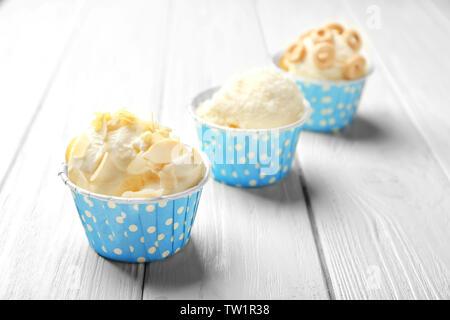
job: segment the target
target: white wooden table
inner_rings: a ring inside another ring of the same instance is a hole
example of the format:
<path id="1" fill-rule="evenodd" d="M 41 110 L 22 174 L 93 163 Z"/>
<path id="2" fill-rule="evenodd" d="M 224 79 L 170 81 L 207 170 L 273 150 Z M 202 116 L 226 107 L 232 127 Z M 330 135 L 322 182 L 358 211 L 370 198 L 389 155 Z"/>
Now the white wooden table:
<path id="1" fill-rule="evenodd" d="M 0 298 L 117 299 L 226 299 L 230 298 L 341 299 L 450 299 L 450 72 L 450 2 L 446 1 L 225 1 L 67 0 L 0 1 L 0 147 Z M 197 144 L 193 123 L 189 120 L 185 106 L 198 91 L 221 83 L 230 76 L 249 67 L 269 63 L 271 54 L 281 49 L 307 27 L 332 19 L 351 20 L 365 27 L 373 43 L 376 71 L 369 80 L 354 125 L 339 134 L 302 133 L 293 170 L 283 182 L 270 187 L 249 190 L 234 188 L 210 180 L 204 191 L 190 244 L 179 254 L 163 262 L 138 265 L 112 262 L 101 258 L 89 247 L 69 192 L 56 175 L 69 139 L 85 126 L 92 112 L 100 110 L 113 111 L 124 106 L 146 117 L 153 111 L 161 123 L 169 126 L 188 143 Z"/>

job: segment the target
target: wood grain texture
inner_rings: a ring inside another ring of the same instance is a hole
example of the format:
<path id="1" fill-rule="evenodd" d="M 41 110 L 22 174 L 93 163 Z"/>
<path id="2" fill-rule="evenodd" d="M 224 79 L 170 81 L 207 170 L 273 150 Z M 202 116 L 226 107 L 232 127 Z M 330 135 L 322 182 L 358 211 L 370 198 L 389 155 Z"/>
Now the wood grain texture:
<path id="1" fill-rule="evenodd" d="M 450 200 L 447 196 L 450 184 L 435 156 L 435 152 L 424 137 L 424 125 L 419 130 L 417 121 L 411 119 L 410 112 L 418 112 L 418 107 L 404 96 L 411 92 L 422 91 L 415 78 L 403 83 L 399 82 L 385 66 L 386 61 L 404 60 L 401 70 L 413 69 L 412 64 L 419 66 L 408 58 L 407 52 L 396 53 L 403 44 L 395 46 L 388 41 L 397 41 L 385 34 L 400 34 L 407 31 L 399 29 L 402 24 L 392 21 L 402 11 L 419 15 L 417 9 L 385 2 L 382 17 L 383 23 L 392 26 L 374 39 L 374 55 L 376 70 L 368 82 L 357 117 L 352 126 L 338 134 L 325 134 L 305 133 L 302 147 L 298 152 L 312 208 L 313 219 L 334 298 L 341 299 L 405 299 L 412 298 L 429 299 L 448 298 L 450 294 L 450 254 L 447 246 L 450 240 L 448 211 Z M 356 19 L 365 24 L 367 6 L 354 2 L 313 2 L 305 12 L 302 3 L 285 1 L 275 4 L 269 1 L 261 1 L 258 8 L 269 50 L 275 52 L 297 36 L 301 30 L 331 16 L 338 18 Z M 432 67 L 422 54 L 415 57 L 422 71 L 431 72 Z M 434 72 L 432 76 L 442 79 L 449 69 L 444 63 L 444 72 Z M 421 41 L 420 37 L 409 35 L 407 42 Z M 427 96 L 441 90 L 428 86 Z M 436 114 L 429 112 L 428 119 L 437 118 Z M 434 143 L 439 143 L 437 137 L 432 137 Z M 441 49 L 449 53 L 448 46 Z M 441 142 L 441 147 L 449 145 Z"/>
<path id="2" fill-rule="evenodd" d="M 376 47 L 381 44 L 387 50 L 377 50 L 380 70 L 385 74 L 387 83 L 394 91 L 401 101 L 400 105 L 424 137 L 432 152 L 447 175 L 450 179 L 450 151 L 448 138 L 450 134 L 450 118 L 440 115 L 446 113 L 450 102 L 448 91 L 450 80 L 447 73 L 450 68 L 450 60 L 441 58 L 450 53 L 450 43 L 441 39 L 447 39 L 450 31 L 450 24 L 448 6 L 441 2 L 423 2 L 411 3 L 407 1 L 396 1 L 397 10 L 391 10 L 391 4 L 384 1 L 360 1 L 346 4 L 355 19 L 363 23 L 367 20 L 364 10 L 370 5 L 376 5 L 378 9 L 380 18 L 380 26 L 376 28 L 369 28 L 369 33 Z M 386 37 L 387 32 L 393 32 L 396 36 Z M 398 14 L 398 12 L 406 12 L 409 14 Z"/>
<path id="3" fill-rule="evenodd" d="M 133 105 L 130 109 L 141 114 L 157 111 L 162 67 L 159 61 L 162 53 L 160 46 L 164 33 L 154 25 L 164 26 L 167 6 L 165 1 L 156 2 L 136 1 L 132 7 L 128 1 L 97 1 L 88 3 L 86 16 L 71 45 L 67 56 L 54 80 L 51 88 L 5 183 L 0 199 L 1 222 L 0 227 L 0 263 L 2 271 L 0 275 L 0 298 L 52 298 L 141 299 L 144 271 L 144 265 L 117 263 L 99 257 L 88 245 L 69 191 L 57 176 L 66 145 L 72 136 L 78 134 L 80 129 L 87 125 L 93 111 L 101 109 L 113 110 L 126 105 Z"/>
<path id="4" fill-rule="evenodd" d="M 212 181 L 205 187 L 191 241 L 183 251 L 166 261 L 147 265 L 144 293 L 144 299 L 268 299 L 296 299 L 300 298 L 323 299 L 328 297 L 300 184 L 297 167 L 284 182 L 270 187 L 250 190 L 231 187 Z M 214 85 L 218 85 L 235 73 L 254 66 L 264 64 L 268 61 L 263 38 L 259 30 L 253 3 L 240 1 L 174 1 L 171 8 L 170 27 L 168 37 L 167 55 L 161 121 L 173 128 L 174 132 L 190 143 L 198 145 L 194 125 L 186 111 L 187 105 L 195 94 Z"/>
<path id="5" fill-rule="evenodd" d="M 63 57 L 65 50 L 78 23 L 84 0 L 74 0 L 63 2 L 52 0 L 46 0 L 28 1 L 21 0 L 17 1 L 4 1 L 0 3 L 0 86 L 1 90 L 0 99 L 0 105 L 5 120 L 0 128 L 0 143 L 2 147 L 2 157 L 0 157 L 0 188 L 9 169 L 19 149 L 29 127 L 41 106 L 53 77 Z"/>
<path id="6" fill-rule="evenodd" d="M 442 17 L 443 16 L 447 18 L 447 23 L 450 18 L 450 4 L 448 1 L 444 0 L 433 0 L 432 2 L 434 5 L 434 14 L 436 14 Z"/>
<path id="7" fill-rule="evenodd" d="M 0 2 L 0 105 L 8 116 L 0 128 L 0 142 L 3 148 L 0 164 L 0 299 L 178 299 L 182 298 L 201 299 L 299 299 L 450 299 L 449 209 L 450 205 L 449 97 L 447 92 L 450 64 L 444 57 L 450 53 L 448 38 L 450 10 L 448 2 L 439 0 L 423 3 L 400 1 L 268 1 L 97 0 L 93 1 L 18 0 Z M 337 19 L 353 21 L 365 26 L 373 43 L 375 72 L 368 82 L 356 120 L 348 129 L 336 134 L 302 133 L 293 170 L 284 181 L 269 187 L 251 190 L 235 188 L 211 181 L 205 187 L 190 242 L 184 250 L 165 261 L 143 265 L 119 263 L 100 258 L 88 245 L 70 194 L 56 175 L 68 141 L 85 127 L 93 111 L 112 111 L 124 106 L 146 118 L 152 112 L 187 143 L 198 146 L 193 123 L 186 112 L 186 106 L 199 91 L 222 83 L 232 75 L 247 68 L 270 63 L 270 55 L 282 49 L 303 30 L 320 22 Z M 370 7 L 380 10 L 380 28 L 370 24 Z"/>

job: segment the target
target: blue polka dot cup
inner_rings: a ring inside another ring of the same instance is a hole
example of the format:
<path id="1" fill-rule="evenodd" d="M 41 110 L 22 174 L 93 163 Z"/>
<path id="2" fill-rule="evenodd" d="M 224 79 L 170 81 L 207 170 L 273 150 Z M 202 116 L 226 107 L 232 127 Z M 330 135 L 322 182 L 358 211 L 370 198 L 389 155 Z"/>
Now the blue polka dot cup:
<path id="1" fill-rule="evenodd" d="M 99 255 L 113 260 L 136 263 L 150 262 L 164 259 L 180 251 L 189 242 L 198 207 L 203 186 L 207 182 L 210 170 L 208 160 L 205 155 L 201 153 L 206 169 L 204 177 L 197 186 L 177 194 L 155 198 L 128 198 L 108 196 L 90 192 L 75 185 L 68 179 L 66 163 L 59 174 L 65 184 L 70 188 L 80 219 L 85 231 L 89 244 Z"/>
<path id="2" fill-rule="evenodd" d="M 311 109 L 308 102 L 304 99 L 305 112 L 301 119 L 289 125 L 278 128 L 264 129 L 245 129 L 225 127 L 208 122 L 197 116 L 195 110 L 203 102 L 211 98 L 218 89 L 217 87 L 206 90 L 195 97 L 189 107 L 189 112 L 194 119 L 197 131 L 203 150 L 211 161 L 211 168 L 213 179 L 237 187 L 260 187 L 276 183 L 282 179 L 289 173 L 302 127 L 310 115 Z"/>
<path id="3" fill-rule="evenodd" d="M 374 71 L 371 66 L 365 76 L 354 80 L 344 80 L 338 81 L 309 79 L 297 76 L 287 72 L 279 67 L 279 63 L 282 53 L 278 53 L 273 58 L 273 62 L 277 68 L 293 77 L 308 101 L 310 102 L 313 111 L 310 117 L 304 126 L 305 130 L 324 132 L 336 132 L 346 127 L 352 123 L 361 98 L 362 93 L 367 77 Z"/>

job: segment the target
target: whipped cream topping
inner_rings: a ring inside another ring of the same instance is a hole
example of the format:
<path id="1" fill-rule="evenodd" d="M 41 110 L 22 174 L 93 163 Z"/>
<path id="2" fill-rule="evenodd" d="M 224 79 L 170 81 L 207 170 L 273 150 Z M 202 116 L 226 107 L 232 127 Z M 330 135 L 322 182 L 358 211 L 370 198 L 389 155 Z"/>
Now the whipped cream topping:
<path id="1" fill-rule="evenodd" d="M 122 110 L 113 114 L 107 113 L 98 113 L 88 129 L 79 136 L 73 139 L 66 150 L 66 162 L 68 166 L 68 176 L 71 181 L 82 188 L 99 194 L 135 198 L 152 198 L 181 192 L 198 184 L 205 174 L 205 168 L 200 155 L 195 149 L 186 147 L 175 137 L 170 135 L 171 130 L 158 124 L 154 120 L 148 121 L 142 120 L 129 112 Z"/>

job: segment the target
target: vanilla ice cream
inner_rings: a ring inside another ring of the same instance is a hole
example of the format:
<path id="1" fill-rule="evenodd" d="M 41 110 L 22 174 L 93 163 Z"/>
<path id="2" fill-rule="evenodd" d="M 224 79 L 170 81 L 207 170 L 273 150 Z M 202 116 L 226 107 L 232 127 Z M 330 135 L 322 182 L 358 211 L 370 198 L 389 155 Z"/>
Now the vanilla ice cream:
<path id="1" fill-rule="evenodd" d="M 291 78 L 274 68 L 262 68 L 252 70 L 242 74 L 229 81 L 216 92 L 211 99 L 204 102 L 196 109 L 196 114 L 201 118 L 209 122 L 223 126 L 234 128 L 257 129 L 275 128 L 291 124 L 299 120 L 305 112 L 305 107 L 303 101 L 303 96 L 297 85 Z"/>
<path id="2" fill-rule="evenodd" d="M 73 183 L 89 191 L 105 195 L 118 196 L 133 198 L 150 198 L 177 193 L 185 190 L 198 184 L 206 172 L 200 155 L 195 149 L 186 147 L 176 138 L 170 135 L 170 130 L 152 121 L 145 121 L 126 111 L 120 111 L 114 114 L 104 113 L 97 114 L 90 127 L 82 134 L 71 141 L 66 151 L 66 162 L 68 166 L 68 176 Z"/>
<path id="3" fill-rule="evenodd" d="M 351 80 L 361 77 L 366 74 L 367 70 L 366 65 L 366 60 L 361 52 L 362 44 L 362 38 L 360 34 L 354 30 L 349 28 L 345 28 L 341 25 L 337 23 L 330 23 L 322 27 L 311 30 L 301 35 L 299 39 L 286 50 L 280 60 L 280 67 L 285 70 L 296 75 L 308 78 L 324 80 Z"/>

